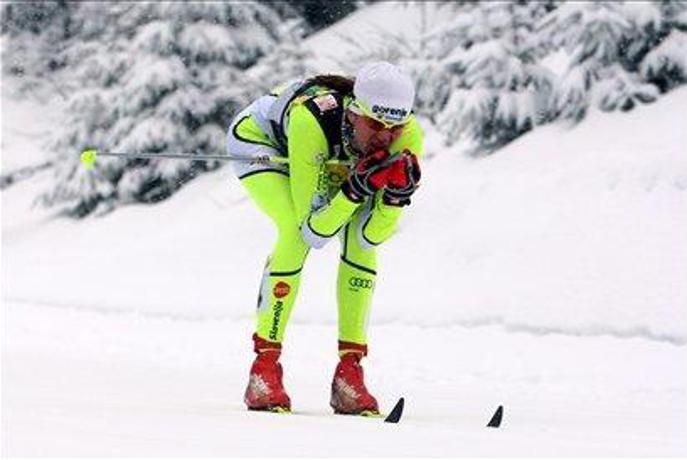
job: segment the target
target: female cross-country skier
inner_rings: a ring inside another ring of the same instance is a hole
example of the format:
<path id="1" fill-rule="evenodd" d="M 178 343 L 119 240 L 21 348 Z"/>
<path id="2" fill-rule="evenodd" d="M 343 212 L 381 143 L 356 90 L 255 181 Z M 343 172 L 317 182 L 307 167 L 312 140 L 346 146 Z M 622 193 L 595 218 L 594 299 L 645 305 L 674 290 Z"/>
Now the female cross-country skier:
<path id="1" fill-rule="evenodd" d="M 368 415 L 378 414 L 378 403 L 365 387 L 360 359 L 368 353 L 366 329 L 377 271 L 376 247 L 393 235 L 403 207 L 410 203 L 420 178 L 419 158 L 423 149 L 423 135 L 412 111 L 415 92 L 413 83 L 408 75 L 390 63 L 378 62 L 363 66 L 354 79 L 335 75 L 321 75 L 284 86 L 256 100 L 236 116 L 228 129 L 227 150 L 232 155 L 253 158 L 257 161 L 236 163 L 236 173 L 253 201 L 277 225 L 278 237 L 262 276 L 253 344 L 257 356 L 251 368 L 244 400 L 249 410 L 290 411 L 291 403 L 282 383 L 283 371 L 279 360 L 286 326 L 298 292 L 301 272 L 309 250 L 321 248 L 337 234 L 341 242 L 341 254 L 338 270 L 338 348 L 340 360 L 334 373 L 330 404 L 336 413 Z"/>

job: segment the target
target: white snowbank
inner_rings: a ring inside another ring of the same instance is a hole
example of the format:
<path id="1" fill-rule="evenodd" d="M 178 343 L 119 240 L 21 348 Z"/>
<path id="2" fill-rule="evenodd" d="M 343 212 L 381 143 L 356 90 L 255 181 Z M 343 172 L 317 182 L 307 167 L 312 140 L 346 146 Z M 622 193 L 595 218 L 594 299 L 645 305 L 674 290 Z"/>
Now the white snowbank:
<path id="1" fill-rule="evenodd" d="M 626 114 L 593 113 L 572 131 L 559 125 L 542 128 L 522 138 L 488 159 L 466 160 L 458 155 L 444 154 L 425 166 L 424 188 L 402 233 L 388 248 L 389 283 L 380 283 L 380 305 L 392 302 L 392 279 L 405 278 L 398 286 L 418 285 L 418 289 L 405 289 L 403 302 L 416 305 L 407 307 L 394 317 L 418 323 L 473 322 L 499 322 L 514 328 L 587 334 L 606 333 L 660 337 L 683 343 L 687 337 L 687 292 L 684 288 L 687 277 L 687 157 L 683 149 L 687 142 L 683 113 L 687 108 L 687 89 L 680 89 L 654 104 Z M 412 277 L 404 275 L 404 246 L 418 254 L 411 264 L 418 269 Z"/>

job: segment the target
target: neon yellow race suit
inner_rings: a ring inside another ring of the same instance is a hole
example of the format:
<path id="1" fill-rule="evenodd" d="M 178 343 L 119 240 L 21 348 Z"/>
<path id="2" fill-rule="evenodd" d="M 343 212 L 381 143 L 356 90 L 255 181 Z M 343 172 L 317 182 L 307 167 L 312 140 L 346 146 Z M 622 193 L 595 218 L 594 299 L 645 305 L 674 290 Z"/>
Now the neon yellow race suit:
<path id="1" fill-rule="evenodd" d="M 237 174 L 253 200 L 272 220 L 278 229 L 277 241 L 267 261 L 262 279 L 257 311 L 257 333 L 260 338 L 278 343 L 282 342 L 286 325 L 297 295 L 303 265 L 310 248 L 320 248 L 337 234 L 341 241 L 337 296 L 339 320 L 339 342 L 354 348 L 367 347 L 367 321 L 377 273 L 376 246 L 387 240 L 394 233 L 403 208 L 382 203 L 381 191 L 361 204 L 351 201 L 340 190 L 341 184 L 348 178 L 349 167 L 354 159 L 342 138 L 341 132 L 343 111 L 352 98 L 328 88 L 296 82 L 260 98 L 236 116 L 227 133 L 227 150 L 232 156 L 288 158 L 288 163 L 241 162 L 235 164 Z M 423 152 L 423 134 L 415 118 L 412 114 L 401 135 L 390 147 L 392 154 L 406 149 L 419 158 Z"/>

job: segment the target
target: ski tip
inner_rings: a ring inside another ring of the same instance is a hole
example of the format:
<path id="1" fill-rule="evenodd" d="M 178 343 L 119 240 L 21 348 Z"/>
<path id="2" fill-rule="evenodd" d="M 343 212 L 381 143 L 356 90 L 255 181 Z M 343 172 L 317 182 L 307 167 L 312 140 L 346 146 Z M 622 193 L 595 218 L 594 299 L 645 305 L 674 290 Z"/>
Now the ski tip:
<path id="1" fill-rule="evenodd" d="M 405 398 L 401 397 L 393 408 L 389 414 L 384 420 L 384 422 L 389 423 L 398 423 L 401 418 L 403 412 L 404 406 L 404 399 Z"/>
<path id="2" fill-rule="evenodd" d="M 487 425 L 487 427 L 497 428 L 500 427 L 502 421 L 503 415 L 503 406 L 499 405 L 497 409 L 493 415 L 491 419 Z"/>

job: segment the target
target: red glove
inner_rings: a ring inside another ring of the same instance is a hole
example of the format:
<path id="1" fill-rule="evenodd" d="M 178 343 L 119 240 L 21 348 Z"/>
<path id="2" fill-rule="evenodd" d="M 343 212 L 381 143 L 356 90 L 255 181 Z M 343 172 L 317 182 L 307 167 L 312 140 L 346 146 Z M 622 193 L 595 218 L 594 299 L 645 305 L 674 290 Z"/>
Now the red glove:
<path id="1" fill-rule="evenodd" d="M 401 155 L 388 169 L 386 187 L 383 194 L 383 203 L 395 206 L 404 206 L 410 204 L 410 196 L 417 190 L 421 176 L 420 167 L 416 156 L 406 150 Z"/>
<path id="2" fill-rule="evenodd" d="M 342 184 L 342 190 L 347 197 L 352 201 L 357 202 L 362 202 L 364 198 L 373 195 L 377 191 L 385 187 L 388 179 L 391 163 L 389 160 L 390 153 L 386 150 L 379 150 L 360 159 L 355 165 L 350 173 L 347 181 Z"/>

